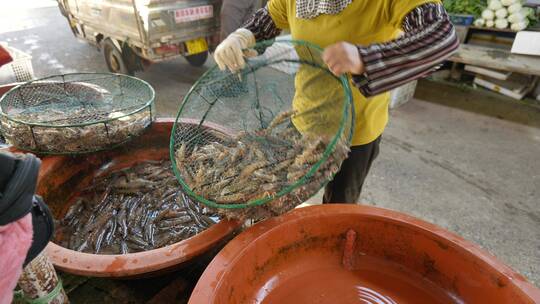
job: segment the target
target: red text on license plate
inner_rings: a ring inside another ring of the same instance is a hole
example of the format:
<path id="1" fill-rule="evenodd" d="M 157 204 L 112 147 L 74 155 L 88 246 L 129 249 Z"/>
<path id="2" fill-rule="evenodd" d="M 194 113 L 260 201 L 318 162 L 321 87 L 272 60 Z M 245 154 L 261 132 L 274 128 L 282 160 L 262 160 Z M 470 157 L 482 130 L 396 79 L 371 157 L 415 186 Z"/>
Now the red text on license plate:
<path id="1" fill-rule="evenodd" d="M 213 17 L 213 5 L 207 5 L 205 6 L 201 6 L 181 9 L 175 10 L 175 19 L 176 23 L 196 21 L 197 20 L 205 19 Z"/>

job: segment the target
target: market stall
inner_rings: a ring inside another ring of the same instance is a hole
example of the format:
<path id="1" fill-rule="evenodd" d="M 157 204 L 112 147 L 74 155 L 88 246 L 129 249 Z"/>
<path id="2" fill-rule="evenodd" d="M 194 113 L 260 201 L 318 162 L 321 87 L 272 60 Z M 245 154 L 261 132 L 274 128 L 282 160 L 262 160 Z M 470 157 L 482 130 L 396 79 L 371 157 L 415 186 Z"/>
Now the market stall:
<path id="1" fill-rule="evenodd" d="M 540 61 L 540 52 L 535 51 L 535 37 L 540 37 L 540 28 L 538 28 L 538 4 L 531 1 L 508 0 L 504 1 L 495 0 L 481 1 L 459 1 L 447 0 L 444 5 L 452 13 L 451 18 L 455 25 L 462 44 L 459 50 L 450 60 L 463 65 L 453 65 L 452 72 L 452 79 L 460 80 L 463 72 L 475 76 L 473 83 L 477 85 L 500 93 L 519 100 L 531 93 L 536 97 L 535 90 L 538 84 L 538 80 Z M 523 56 L 523 51 L 518 51 L 516 45 L 525 47 L 528 51 Z"/>

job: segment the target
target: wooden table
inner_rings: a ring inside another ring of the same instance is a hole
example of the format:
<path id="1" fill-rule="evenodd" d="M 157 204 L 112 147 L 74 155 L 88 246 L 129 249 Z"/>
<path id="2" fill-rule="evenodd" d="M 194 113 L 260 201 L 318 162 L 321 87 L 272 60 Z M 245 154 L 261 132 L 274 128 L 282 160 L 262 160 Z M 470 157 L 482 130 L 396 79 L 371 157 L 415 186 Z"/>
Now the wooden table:
<path id="1" fill-rule="evenodd" d="M 468 64 L 487 68 L 507 71 L 530 75 L 540 76 L 540 57 L 514 54 L 510 53 L 510 51 L 485 47 L 465 44 L 462 44 L 459 49 L 449 60 L 458 63 Z"/>

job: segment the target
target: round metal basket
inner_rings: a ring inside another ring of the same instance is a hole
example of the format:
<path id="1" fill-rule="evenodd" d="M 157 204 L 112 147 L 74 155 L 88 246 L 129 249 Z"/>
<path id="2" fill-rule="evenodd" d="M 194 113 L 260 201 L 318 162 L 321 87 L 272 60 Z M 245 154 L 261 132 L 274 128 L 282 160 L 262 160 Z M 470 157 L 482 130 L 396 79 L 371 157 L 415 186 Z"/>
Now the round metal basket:
<path id="1" fill-rule="evenodd" d="M 94 152 L 113 148 L 139 135 L 150 126 L 155 116 L 154 103 L 155 93 L 152 87 L 144 81 L 130 76 L 106 73 L 76 73 L 49 77 L 24 83 L 8 91 L 0 100 L 0 126 L 3 134 L 8 142 L 19 149 L 46 154 L 68 154 Z"/>
<path id="2" fill-rule="evenodd" d="M 352 98 L 348 79 L 335 77 L 327 68 L 322 59 L 322 49 L 306 42 L 278 40 L 259 43 L 256 48 L 261 55 L 249 59 L 245 68 L 238 73 L 232 73 L 213 67 L 199 79 L 184 99 L 171 134 L 171 157 L 174 172 L 185 191 L 194 199 L 231 218 L 264 218 L 280 214 L 293 208 L 315 194 L 333 177 L 348 154 L 354 121 Z M 311 100 L 319 101 L 315 106 L 299 103 Z"/>

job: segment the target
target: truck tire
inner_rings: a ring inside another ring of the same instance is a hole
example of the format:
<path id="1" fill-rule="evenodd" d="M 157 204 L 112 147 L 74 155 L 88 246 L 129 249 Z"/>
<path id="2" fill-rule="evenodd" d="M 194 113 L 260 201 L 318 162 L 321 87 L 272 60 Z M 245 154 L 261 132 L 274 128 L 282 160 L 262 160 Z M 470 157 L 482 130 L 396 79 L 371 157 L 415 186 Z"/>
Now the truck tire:
<path id="1" fill-rule="evenodd" d="M 208 51 L 207 51 L 196 54 L 185 56 L 185 57 L 189 64 L 195 67 L 200 67 L 204 65 L 207 59 L 208 55 Z"/>
<path id="2" fill-rule="evenodd" d="M 110 72 L 123 74 L 130 75 L 134 75 L 134 72 L 129 69 L 123 57 L 121 52 L 114 44 L 110 39 L 106 39 L 103 43 L 103 52 L 107 66 Z"/>

